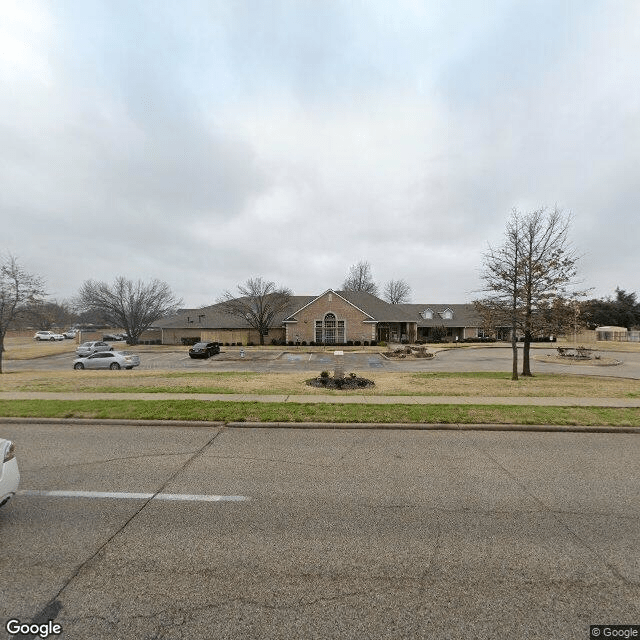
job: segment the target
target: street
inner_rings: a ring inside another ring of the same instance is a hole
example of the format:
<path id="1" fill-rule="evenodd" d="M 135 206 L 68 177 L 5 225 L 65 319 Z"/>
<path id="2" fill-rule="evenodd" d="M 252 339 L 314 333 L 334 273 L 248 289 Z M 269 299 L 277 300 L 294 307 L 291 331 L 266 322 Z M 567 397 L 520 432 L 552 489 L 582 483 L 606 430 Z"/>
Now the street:
<path id="1" fill-rule="evenodd" d="M 3 423 L 1 436 L 15 440 L 22 475 L 21 492 L 0 514 L 0 616 L 3 638 L 7 620 L 60 624 L 64 638 L 187 638 L 477 638 L 586 639 L 591 624 L 640 622 L 640 440 L 636 435 L 608 434 L 344 430 L 25 424 Z"/>

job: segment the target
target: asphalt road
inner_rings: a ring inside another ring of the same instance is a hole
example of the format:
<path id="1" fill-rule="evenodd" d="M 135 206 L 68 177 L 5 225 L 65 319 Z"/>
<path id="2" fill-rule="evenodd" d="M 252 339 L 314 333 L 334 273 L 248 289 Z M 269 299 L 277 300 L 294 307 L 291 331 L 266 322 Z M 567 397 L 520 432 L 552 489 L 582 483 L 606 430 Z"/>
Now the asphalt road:
<path id="1" fill-rule="evenodd" d="M 637 435 L 609 434 L 193 428 L 71 425 L 3 424 L 2 435 L 17 441 L 23 493 L 0 512 L 0 619 L 3 625 L 9 619 L 60 623 L 65 639 L 342 638 L 587 639 L 590 623 L 640 623 L 640 440 Z M 52 496 L 35 493 L 55 490 L 67 493 Z"/>
<path id="2" fill-rule="evenodd" d="M 247 350 L 245 356 L 241 358 L 239 350 L 226 348 L 220 355 L 204 360 L 192 360 L 184 350 L 166 351 L 147 347 L 140 353 L 141 359 L 139 370 L 233 371 L 279 372 L 298 371 L 317 372 L 335 367 L 333 352 L 309 353 L 301 350 L 288 352 Z M 374 353 L 344 352 L 344 366 L 346 371 L 370 372 L 377 371 L 428 371 L 445 372 L 468 371 L 511 371 L 512 356 L 510 347 L 472 348 L 450 348 L 437 352 L 433 359 L 391 360 Z M 532 370 L 542 373 L 565 373 L 632 378 L 640 379 L 640 353 L 630 352 L 602 352 L 601 356 L 621 361 L 617 366 L 601 366 L 595 359 L 589 364 L 559 364 L 540 361 L 544 356 L 556 354 L 556 349 L 537 348 L 532 351 Z M 71 370 L 75 356 L 71 347 L 70 353 L 27 360 L 6 360 L 5 367 L 6 371 L 43 370 Z"/>

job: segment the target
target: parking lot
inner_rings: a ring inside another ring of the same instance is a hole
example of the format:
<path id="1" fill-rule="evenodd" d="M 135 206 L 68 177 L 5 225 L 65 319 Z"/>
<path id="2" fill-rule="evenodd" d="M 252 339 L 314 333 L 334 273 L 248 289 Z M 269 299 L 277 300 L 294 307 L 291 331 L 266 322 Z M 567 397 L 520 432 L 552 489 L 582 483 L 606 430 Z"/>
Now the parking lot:
<path id="1" fill-rule="evenodd" d="M 640 441 L 635 435 L 271 429 L 250 428 L 16 424 L 4 423 L 3 434 L 16 442 L 23 477 L 20 494 L 0 514 L 3 560 L 0 566 L 0 638 L 7 620 L 55 621 L 69 639 L 192 638 L 509 638 L 585 640 L 590 624 L 640 621 L 640 528 Z"/>
<path id="2" fill-rule="evenodd" d="M 200 371 L 241 371 L 274 372 L 301 371 L 318 372 L 335 367 L 333 350 L 309 352 L 302 347 L 279 350 L 262 350 L 257 347 L 242 349 L 223 346 L 221 354 L 205 359 L 193 359 L 188 356 L 188 349 L 181 347 L 156 347 L 150 346 L 128 347 L 121 343 L 113 343 L 114 349 L 125 349 L 139 354 L 141 359 L 140 369 Z M 491 347 L 454 347 L 437 349 L 433 359 L 411 359 L 399 360 L 386 358 L 378 352 L 344 351 L 344 366 L 346 371 L 372 372 L 377 370 L 392 372 L 432 371 L 437 372 L 478 371 L 510 371 L 512 360 L 511 348 L 507 346 Z M 564 373 L 632 378 L 640 379 L 640 352 L 615 352 L 606 354 L 620 362 L 614 366 L 603 366 L 596 360 L 576 364 L 572 362 L 562 363 L 544 361 L 545 356 L 554 355 L 558 352 L 554 347 L 548 348 L 543 347 L 532 350 L 532 368 L 538 373 Z M 5 359 L 4 366 L 7 371 L 42 370 L 67 370 L 72 368 L 75 356 L 74 345 L 68 343 L 68 351 L 60 354 L 21 360 Z M 523 354 L 520 348 L 520 362 Z"/>

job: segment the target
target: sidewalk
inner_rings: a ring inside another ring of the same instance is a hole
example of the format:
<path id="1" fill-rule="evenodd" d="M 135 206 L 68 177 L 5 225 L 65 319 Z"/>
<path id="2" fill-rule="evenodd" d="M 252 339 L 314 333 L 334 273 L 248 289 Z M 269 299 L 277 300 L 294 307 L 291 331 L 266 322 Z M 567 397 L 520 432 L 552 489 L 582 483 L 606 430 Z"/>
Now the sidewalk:
<path id="1" fill-rule="evenodd" d="M 442 404 L 465 405 L 510 405 L 533 406 L 564 406 L 627 408 L 640 408 L 640 398 L 634 398 L 534 397 L 438 396 L 401 396 L 295 395 L 230 394 L 166 393 L 106 393 L 56 392 L 10 392 L 0 392 L 0 400 L 179 400 L 212 401 L 234 402 L 338 404 L 410 404 L 419 405 Z"/>

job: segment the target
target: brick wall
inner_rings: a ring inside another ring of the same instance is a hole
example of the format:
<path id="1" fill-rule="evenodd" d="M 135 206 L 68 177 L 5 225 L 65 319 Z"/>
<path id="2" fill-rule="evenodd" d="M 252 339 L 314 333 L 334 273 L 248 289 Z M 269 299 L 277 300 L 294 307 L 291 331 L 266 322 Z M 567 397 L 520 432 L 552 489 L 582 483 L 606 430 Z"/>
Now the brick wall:
<path id="1" fill-rule="evenodd" d="M 295 315 L 297 323 L 287 324 L 287 341 L 295 341 L 297 335 L 300 341 L 310 342 L 315 340 L 315 321 L 324 319 L 325 314 L 331 312 L 336 316 L 336 320 L 345 320 L 345 340 L 375 340 L 375 324 L 370 322 L 363 322 L 370 318 L 336 294 L 328 292 Z"/>
<path id="2" fill-rule="evenodd" d="M 250 341 L 259 346 L 260 341 L 258 332 L 252 329 L 187 329 L 163 329 L 163 344 L 170 344 L 182 345 L 182 337 L 189 338 L 198 338 L 203 341 L 213 341 L 223 343 L 241 343 L 246 346 Z M 270 346 L 272 339 L 280 340 L 284 339 L 285 333 L 283 328 L 271 328 L 268 335 L 264 337 L 264 344 Z"/>

